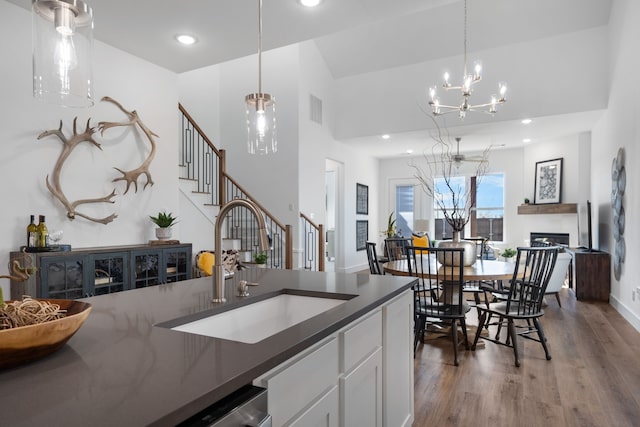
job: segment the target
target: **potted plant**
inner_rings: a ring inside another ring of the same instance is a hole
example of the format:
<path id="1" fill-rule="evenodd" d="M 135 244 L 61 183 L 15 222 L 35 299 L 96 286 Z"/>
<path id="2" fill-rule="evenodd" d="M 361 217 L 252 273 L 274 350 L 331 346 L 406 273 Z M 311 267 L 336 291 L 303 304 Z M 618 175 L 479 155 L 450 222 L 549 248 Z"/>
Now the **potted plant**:
<path id="1" fill-rule="evenodd" d="M 173 217 L 171 213 L 167 213 L 160 211 L 156 217 L 150 216 L 151 221 L 157 225 L 156 232 L 156 237 L 160 240 L 165 240 L 170 238 L 172 234 L 171 226 L 177 222 L 177 217 Z"/>
<path id="2" fill-rule="evenodd" d="M 267 259 L 267 253 L 265 252 L 257 252 L 254 256 L 254 262 L 260 267 L 265 267 Z"/>
<path id="3" fill-rule="evenodd" d="M 387 225 L 387 229 L 382 231 L 382 235 L 386 238 L 398 237 L 398 232 L 396 226 L 396 220 L 393 218 L 394 212 L 393 212 L 389 215 Z"/>
<path id="4" fill-rule="evenodd" d="M 512 258 L 517 254 L 516 250 L 515 250 L 511 248 L 507 248 L 503 250 L 501 254 L 505 259 L 505 261 L 511 261 Z"/>
<path id="5" fill-rule="evenodd" d="M 524 204 L 528 204 L 527 205 L 530 203 L 530 199 L 528 198 L 524 198 Z"/>

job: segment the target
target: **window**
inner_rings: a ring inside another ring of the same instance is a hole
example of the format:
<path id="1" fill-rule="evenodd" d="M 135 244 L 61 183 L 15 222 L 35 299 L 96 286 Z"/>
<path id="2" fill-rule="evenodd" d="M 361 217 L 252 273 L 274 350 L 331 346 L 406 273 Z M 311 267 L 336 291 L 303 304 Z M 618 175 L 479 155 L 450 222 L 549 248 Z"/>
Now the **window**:
<path id="1" fill-rule="evenodd" d="M 407 237 L 411 236 L 413 227 L 414 205 L 414 185 L 398 185 L 396 188 L 396 198 L 395 215 L 397 231 L 401 233 L 401 235 Z"/>
<path id="2" fill-rule="evenodd" d="M 504 199 L 504 174 L 488 174 L 481 178 L 481 182 L 476 191 L 476 208 L 471 217 L 471 232 L 473 236 L 481 236 L 493 241 L 503 241 Z"/>
<path id="3" fill-rule="evenodd" d="M 452 185 L 460 189 L 459 194 L 463 194 L 467 185 L 475 195 L 472 199 L 476 209 L 472 209 L 469 223 L 466 230 L 470 232 L 469 236 L 481 236 L 493 241 L 503 241 L 504 195 L 504 174 L 487 174 L 481 178 L 480 185 L 477 185 L 477 178 L 460 176 L 451 178 Z M 443 213 L 434 201 L 435 239 L 451 238 L 453 234 L 451 227 L 444 219 Z M 445 206 L 452 207 L 451 195 L 445 190 L 444 178 L 435 178 L 435 189 L 441 195 L 441 199 Z M 462 237 L 466 236 L 464 231 Z"/>

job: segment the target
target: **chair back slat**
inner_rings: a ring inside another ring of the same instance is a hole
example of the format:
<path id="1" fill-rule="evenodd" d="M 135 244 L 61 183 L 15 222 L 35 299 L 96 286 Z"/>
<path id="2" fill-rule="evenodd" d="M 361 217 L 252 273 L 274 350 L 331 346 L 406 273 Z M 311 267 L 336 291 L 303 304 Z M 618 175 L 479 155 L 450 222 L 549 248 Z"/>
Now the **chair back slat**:
<path id="1" fill-rule="evenodd" d="M 378 259 L 376 249 L 376 243 L 372 242 L 366 242 L 367 255 L 370 271 L 371 274 L 380 275 L 382 274 L 381 268 Z"/>
<path id="2" fill-rule="evenodd" d="M 389 261 L 394 261 L 407 258 L 407 247 L 413 244 L 412 238 L 385 238 L 385 254 Z"/>
<path id="3" fill-rule="evenodd" d="M 463 316 L 466 311 L 462 289 L 464 282 L 464 266 L 460 264 L 456 266 L 443 266 L 435 261 L 439 255 L 446 265 L 453 264 L 453 259 L 461 259 L 464 255 L 464 248 L 430 248 L 414 246 L 407 246 L 407 255 L 408 269 L 411 275 L 416 277 L 418 281 L 414 288 L 415 302 L 419 312 L 424 315 L 442 318 Z"/>
<path id="4" fill-rule="evenodd" d="M 510 295 L 507 304 L 507 312 L 522 315 L 533 315 L 540 312 L 542 309 L 543 298 L 555 265 L 559 248 L 555 246 L 550 247 L 521 247 L 517 248 L 516 265 L 511 283 Z"/>

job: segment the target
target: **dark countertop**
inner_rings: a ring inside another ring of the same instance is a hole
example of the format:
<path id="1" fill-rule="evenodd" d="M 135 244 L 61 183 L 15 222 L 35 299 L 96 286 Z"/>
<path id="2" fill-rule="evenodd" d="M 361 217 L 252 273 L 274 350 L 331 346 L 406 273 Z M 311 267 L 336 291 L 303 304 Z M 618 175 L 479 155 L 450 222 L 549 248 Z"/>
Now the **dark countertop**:
<path id="1" fill-rule="evenodd" d="M 254 344 L 247 344 L 175 331 L 156 325 L 221 306 L 210 302 L 212 295 L 212 278 L 203 278 L 84 299 L 94 306 L 86 322 L 61 350 L 39 361 L 17 368 L 0 372 L 0 424 L 15 426 L 47 425 L 88 426 L 174 425 L 205 408 L 296 354 L 409 288 L 413 282 L 412 278 L 265 269 L 248 269 L 226 281 L 227 305 L 231 306 L 279 292 L 284 288 L 358 295 L 337 307 Z M 237 283 L 242 278 L 261 284 L 250 288 L 251 296 L 242 299 L 234 296 Z"/>

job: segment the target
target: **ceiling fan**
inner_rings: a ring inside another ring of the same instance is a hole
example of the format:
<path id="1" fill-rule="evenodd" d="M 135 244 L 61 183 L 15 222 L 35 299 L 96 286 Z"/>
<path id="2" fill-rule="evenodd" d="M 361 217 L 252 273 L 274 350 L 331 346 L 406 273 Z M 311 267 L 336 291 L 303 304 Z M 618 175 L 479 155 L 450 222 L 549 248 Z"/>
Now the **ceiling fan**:
<path id="1" fill-rule="evenodd" d="M 459 144 L 462 137 L 456 137 L 456 153 L 451 155 L 451 159 L 455 164 L 459 166 L 463 162 L 476 162 L 480 163 L 488 161 L 485 156 L 480 156 L 468 157 L 460 153 L 459 148 Z"/>

